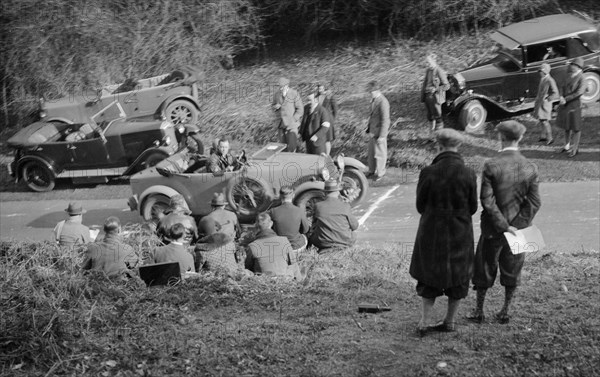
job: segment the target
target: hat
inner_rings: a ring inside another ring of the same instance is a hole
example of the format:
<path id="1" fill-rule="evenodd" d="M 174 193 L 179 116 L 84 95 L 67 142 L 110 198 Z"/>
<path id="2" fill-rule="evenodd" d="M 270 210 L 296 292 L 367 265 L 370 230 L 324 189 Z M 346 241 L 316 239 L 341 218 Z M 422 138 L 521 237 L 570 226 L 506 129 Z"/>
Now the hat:
<path id="1" fill-rule="evenodd" d="M 340 187 L 338 186 L 338 182 L 334 180 L 330 180 L 325 182 L 324 191 L 327 192 L 331 192 L 340 191 Z"/>
<path id="2" fill-rule="evenodd" d="M 584 62 L 583 58 L 579 57 L 575 59 L 569 64 L 574 65 L 578 66 L 581 69 L 585 68 L 584 67 Z"/>
<path id="3" fill-rule="evenodd" d="M 513 120 L 509 120 L 500 123 L 496 126 L 495 130 L 501 133 L 507 140 L 514 141 L 519 139 L 526 131 L 525 126 L 518 122 Z"/>
<path id="4" fill-rule="evenodd" d="M 543 63 L 540 67 L 540 71 L 547 74 L 550 73 L 551 69 L 551 66 L 547 63 Z"/>
<path id="5" fill-rule="evenodd" d="M 289 79 L 285 78 L 286 77 L 281 77 L 278 81 L 279 86 L 282 86 L 289 85 L 290 82 Z"/>
<path id="6" fill-rule="evenodd" d="M 463 135 L 458 131 L 454 129 L 449 128 L 445 128 L 435 132 L 436 139 L 440 144 L 446 147 L 455 147 L 459 145 L 463 142 Z"/>
<path id="7" fill-rule="evenodd" d="M 211 205 L 214 206 L 225 206 L 226 204 L 224 195 L 221 193 L 214 193 L 213 197 L 211 201 Z"/>
<path id="8" fill-rule="evenodd" d="M 68 206 L 65 210 L 71 216 L 83 214 L 87 212 L 87 211 L 82 208 L 82 206 L 81 202 L 77 201 L 73 202 L 70 202 Z"/>

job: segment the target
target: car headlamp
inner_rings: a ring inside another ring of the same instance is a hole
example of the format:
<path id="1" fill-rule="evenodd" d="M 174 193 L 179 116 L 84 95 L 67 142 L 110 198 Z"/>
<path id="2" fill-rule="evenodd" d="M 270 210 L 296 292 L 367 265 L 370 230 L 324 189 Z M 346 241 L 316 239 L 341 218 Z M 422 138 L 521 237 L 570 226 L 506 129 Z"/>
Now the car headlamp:
<path id="1" fill-rule="evenodd" d="M 160 129 L 162 130 L 170 128 L 170 127 L 174 127 L 173 123 L 172 123 L 168 121 L 163 121 L 161 124 Z"/>
<path id="2" fill-rule="evenodd" d="M 43 111 L 40 111 L 39 115 L 41 119 L 45 118 L 47 115 L 46 111 L 42 110 Z"/>
<path id="3" fill-rule="evenodd" d="M 330 177 L 330 175 L 329 171 L 326 167 L 321 170 L 321 177 L 324 181 L 328 181 Z"/>
<path id="4" fill-rule="evenodd" d="M 461 73 L 456 73 L 454 76 L 457 81 L 457 84 L 460 90 L 464 89 L 466 85 L 466 81 L 464 77 Z"/>
<path id="5" fill-rule="evenodd" d="M 163 139 L 163 144 L 166 145 L 170 145 L 171 143 L 171 137 L 167 135 Z"/>

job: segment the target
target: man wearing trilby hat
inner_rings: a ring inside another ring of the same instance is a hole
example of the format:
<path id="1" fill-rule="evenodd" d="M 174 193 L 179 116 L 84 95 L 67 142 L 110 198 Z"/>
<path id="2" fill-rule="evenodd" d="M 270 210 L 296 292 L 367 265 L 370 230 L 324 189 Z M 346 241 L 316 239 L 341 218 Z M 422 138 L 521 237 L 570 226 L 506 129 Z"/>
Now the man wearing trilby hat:
<path id="1" fill-rule="evenodd" d="M 240 226 L 236 215 L 232 212 L 225 209 L 226 204 L 225 197 L 222 193 L 214 193 L 211 202 L 212 212 L 201 219 L 198 225 L 199 231 L 203 236 L 208 236 L 215 233 L 224 233 L 232 239 L 236 239 L 240 233 Z"/>
<path id="2" fill-rule="evenodd" d="M 580 57 L 573 60 L 570 64 L 567 77 L 565 82 L 561 88 L 561 94 L 557 117 L 557 125 L 565 130 L 565 145 L 560 152 L 569 152 L 569 157 L 574 157 L 578 152 L 581 133 L 580 129 L 582 124 L 581 109 L 581 97 L 585 92 L 586 88 L 583 78 L 583 73 L 584 61 Z"/>
<path id="3" fill-rule="evenodd" d="M 86 226 L 82 224 L 82 215 L 87 212 L 82 206 L 81 202 L 75 201 L 69 203 L 68 207 L 65 210 L 69 216 L 69 218 L 58 223 L 54 229 L 54 237 L 57 243 L 61 246 L 71 247 L 77 245 L 91 242 L 90 229 Z"/>

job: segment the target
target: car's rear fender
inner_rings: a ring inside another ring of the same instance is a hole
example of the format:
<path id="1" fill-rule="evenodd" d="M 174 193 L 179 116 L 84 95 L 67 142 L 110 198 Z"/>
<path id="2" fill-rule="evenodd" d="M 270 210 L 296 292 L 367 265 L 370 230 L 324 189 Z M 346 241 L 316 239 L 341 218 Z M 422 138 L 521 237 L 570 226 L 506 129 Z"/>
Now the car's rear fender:
<path id="1" fill-rule="evenodd" d="M 144 206 L 146 199 L 151 195 L 155 194 L 164 195 L 170 198 L 171 197 L 180 193 L 174 189 L 170 187 L 162 185 L 154 185 L 146 189 L 139 195 L 138 200 L 139 205 L 138 210 L 141 214 L 142 209 Z"/>
<path id="2" fill-rule="evenodd" d="M 514 112 L 491 98 L 484 95 L 474 93 L 472 94 L 464 93 L 455 99 L 449 107 L 449 111 L 451 115 L 458 115 L 463 106 L 469 101 L 476 100 L 480 101 L 487 111 L 489 115 L 490 114 L 501 116 L 503 114 L 510 114 Z"/>
<path id="3" fill-rule="evenodd" d="M 172 154 L 173 150 L 170 146 L 160 146 L 158 147 L 152 147 L 147 149 L 141 153 L 127 169 L 123 174 L 125 176 L 133 174 L 143 161 L 151 154 L 157 152 L 164 153 L 166 158 Z"/>
<path id="4" fill-rule="evenodd" d="M 14 165 L 14 170 L 15 178 L 17 181 L 22 178 L 21 175 L 21 171 L 24 164 L 30 161 L 34 161 L 39 162 L 45 166 L 53 173 L 55 177 L 63 170 L 56 167 L 53 161 L 49 161 L 39 156 L 33 155 L 25 155 L 18 160 Z"/>
<path id="5" fill-rule="evenodd" d="M 197 100 L 191 95 L 178 93 L 179 94 L 173 94 L 167 97 L 160 105 L 157 109 L 154 115 L 156 119 L 162 119 L 164 113 L 166 109 L 173 101 L 180 100 L 185 100 L 191 102 L 196 108 L 196 109 L 200 111 L 200 106 Z"/>

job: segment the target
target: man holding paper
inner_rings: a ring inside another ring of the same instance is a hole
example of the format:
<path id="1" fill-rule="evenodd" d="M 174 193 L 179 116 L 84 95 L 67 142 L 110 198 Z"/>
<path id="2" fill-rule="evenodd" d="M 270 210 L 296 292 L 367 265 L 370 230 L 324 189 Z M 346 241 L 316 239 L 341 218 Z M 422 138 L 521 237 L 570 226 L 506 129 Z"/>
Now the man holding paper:
<path id="1" fill-rule="evenodd" d="M 518 149 L 518 145 L 526 130 L 524 126 L 516 121 L 510 120 L 501 123 L 496 127 L 502 146 L 498 156 L 486 161 L 483 169 L 480 196 L 483 209 L 481 217 L 481 234 L 475 256 L 473 284 L 477 294 L 476 307 L 467 319 L 480 323 L 484 321 L 483 306 L 487 289 L 493 286 L 499 268 L 500 271 L 500 284 L 505 287 L 505 299 L 503 307 L 495 317 L 501 323 L 509 323 L 508 309 L 519 281 L 525 257 L 524 253 L 513 254 L 509 244 L 502 233 L 507 232 L 514 234 L 516 230 L 528 227 L 542 204 L 538 190 L 538 175 L 537 166 L 521 155 Z"/>

